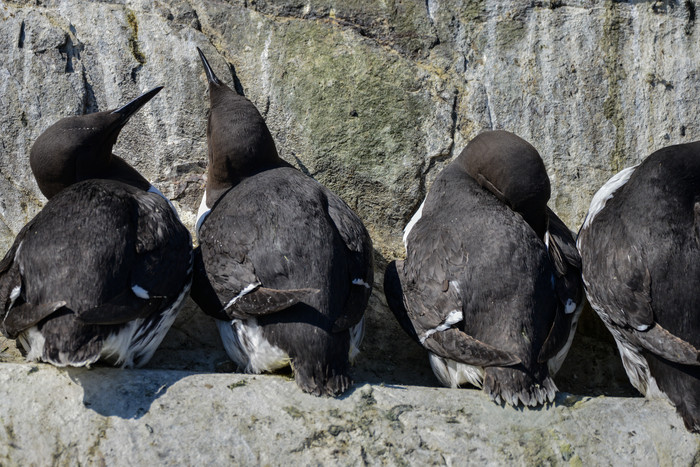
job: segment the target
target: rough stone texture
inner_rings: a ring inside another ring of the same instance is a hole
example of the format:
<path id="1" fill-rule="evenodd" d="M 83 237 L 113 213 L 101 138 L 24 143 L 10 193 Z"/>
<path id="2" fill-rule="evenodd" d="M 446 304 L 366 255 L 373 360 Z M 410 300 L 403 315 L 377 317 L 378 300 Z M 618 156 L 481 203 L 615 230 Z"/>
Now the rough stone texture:
<path id="1" fill-rule="evenodd" d="M 591 398 L 560 394 L 553 405 L 539 410 L 521 411 L 493 404 L 479 391 L 405 386 L 359 385 L 340 399 L 320 398 L 301 393 L 291 379 L 278 376 L 228 375 L 156 370 L 74 369 L 64 371 L 45 365 L 5 364 L 0 374 L 0 410 L 5 430 L 0 430 L 0 465 L 366 465 L 525 465 L 533 463 L 567 465 L 686 465 L 697 462 L 698 438 L 685 431 L 682 421 L 667 402 L 640 398 Z M 41 436 L 38 432 L 34 420 L 41 420 Z M 440 401 L 426 408 L 426 400 Z"/>
<path id="2" fill-rule="evenodd" d="M 401 463 L 401 455 L 414 462 L 463 463 L 465 454 L 497 463 L 657 462 L 690 461 L 698 443 L 684 433 L 670 407 L 633 398 L 599 398 L 542 411 L 508 411 L 486 404 L 479 393 L 415 387 L 436 385 L 422 350 L 407 339 L 388 311 L 380 286 L 387 261 L 402 255 L 401 232 L 440 169 L 480 131 L 493 128 L 514 131 L 539 149 L 552 180 L 552 206 L 574 231 L 580 226 L 593 193 L 610 175 L 666 145 L 700 139 L 700 41 L 694 1 L 545 0 L 541 1 L 375 0 L 212 0 L 16 1 L 0 2 L 0 237 L 0 252 L 7 250 L 17 232 L 45 203 L 29 171 L 28 154 L 35 137 L 62 116 L 114 108 L 157 84 L 167 86 L 126 126 L 115 149 L 174 201 L 184 222 L 192 229 L 203 186 L 206 163 L 206 81 L 194 47 L 202 48 L 220 77 L 243 91 L 264 114 L 282 157 L 337 192 L 365 220 L 376 247 L 375 291 L 370 302 L 366 340 L 354 373 L 359 385 L 371 382 L 377 406 L 368 412 L 362 407 L 366 386 L 337 401 L 307 398 L 279 379 L 213 375 L 215 371 L 231 371 L 213 324 L 190 301 L 149 366 L 143 372 L 59 372 L 7 363 L 0 366 L 1 415 L 8 441 L 2 464 L 30 462 L 34 446 L 41 446 L 39 464 L 77 458 L 87 462 L 133 450 L 134 462 L 193 463 L 200 459 L 225 461 L 222 445 L 243 446 L 237 453 L 245 462 L 281 462 L 281 457 L 260 448 L 287 436 L 308 449 L 288 454 L 299 462 L 345 462 L 344 451 L 361 463 L 362 451 L 348 440 L 358 438 L 368 462 Z M 555 382 L 564 391 L 587 396 L 633 396 L 611 339 L 589 309 L 584 316 L 570 355 Z M 151 419 L 163 428 L 157 450 L 145 452 Z M 11 343 L 0 341 L 0 361 L 15 362 L 21 360 Z M 52 416 L 49 433 L 36 434 L 36 422 Z M 108 397 L 91 403 L 97 387 L 108 388 Z M 261 408 L 245 400 L 258 388 Z M 270 421 L 278 416 L 288 425 L 283 432 Z M 145 386 L 153 395 L 162 385 L 166 393 L 158 397 L 141 394 Z M 490 427 L 487 422 L 496 413 L 509 415 Z M 243 380 L 247 385 L 242 392 L 226 388 Z M 213 442 L 200 433 L 213 423 Z M 302 416 L 289 415 L 283 408 L 298 406 Z M 91 407 L 80 405 L 81 386 Z M 194 386 L 211 390 L 202 399 Z M 63 424 L 54 412 L 77 422 Z M 172 447 L 180 458 L 167 457 Z"/>

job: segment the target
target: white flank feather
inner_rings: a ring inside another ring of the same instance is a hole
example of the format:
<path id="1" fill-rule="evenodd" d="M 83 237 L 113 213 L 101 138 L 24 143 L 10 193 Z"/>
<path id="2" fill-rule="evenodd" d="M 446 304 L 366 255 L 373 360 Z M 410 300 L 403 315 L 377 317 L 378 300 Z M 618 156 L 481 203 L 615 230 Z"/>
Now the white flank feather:
<path id="1" fill-rule="evenodd" d="M 365 288 L 370 289 L 371 287 L 369 284 L 360 278 L 357 278 L 353 280 L 352 283 L 354 285 L 364 286 Z"/>
<path id="2" fill-rule="evenodd" d="M 10 298 L 12 303 L 18 298 L 21 292 L 21 286 L 17 286 L 13 288 L 10 294 Z M 12 305 L 11 303 L 10 307 Z"/>
<path id="3" fill-rule="evenodd" d="M 417 211 L 406 226 L 404 230 L 403 238 L 403 242 L 406 248 L 407 246 L 407 239 L 410 232 L 417 222 L 421 219 L 422 215 L 422 211 L 425 204 L 425 199 Z"/>
<path id="4" fill-rule="evenodd" d="M 468 384 L 481 388 L 483 385 L 484 369 L 479 367 L 457 362 L 436 355 L 431 352 L 429 354 L 429 360 L 432 370 L 440 382 L 445 386 L 455 388 Z"/>
<path id="5" fill-rule="evenodd" d="M 148 362 L 174 322 L 178 312 L 182 307 L 185 299 L 191 287 L 189 283 L 182 291 L 170 307 L 163 312 L 160 320 L 153 331 L 149 334 L 144 334 L 145 330 L 143 325 L 146 320 L 141 318 L 131 321 L 118 331 L 109 335 L 104 342 L 100 357 L 114 365 L 129 368 L 134 366 L 134 361 L 138 359 L 140 366 Z"/>
<path id="6" fill-rule="evenodd" d="M 609 200 L 613 197 L 615 192 L 627 182 L 638 165 L 624 169 L 612 177 L 597 191 L 592 200 L 590 205 L 589 210 L 583 225 L 582 230 L 584 230 L 588 228 L 597 214 L 603 209 L 608 200 Z"/>
<path id="7" fill-rule="evenodd" d="M 290 361 L 288 354 L 281 349 L 269 343 L 263 335 L 262 329 L 255 318 L 244 320 L 235 319 L 231 321 L 216 321 L 224 347 L 229 357 L 237 364 L 239 368 L 248 373 L 260 373 L 264 371 L 273 371 L 289 365 Z"/>
<path id="8" fill-rule="evenodd" d="M 359 323 L 354 326 L 350 328 L 350 335 L 349 358 L 351 364 L 360 352 L 359 347 L 363 339 L 365 331 L 365 320 L 364 315 Z"/>
<path id="9" fill-rule="evenodd" d="M 463 318 L 463 314 L 461 310 L 454 310 L 449 312 L 448 316 L 446 317 L 445 321 L 435 328 L 429 330 L 422 334 L 420 338 L 421 345 L 431 335 L 437 332 L 445 331 L 451 327 L 455 324 L 459 323 Z"/>
<path id="10" fill-rule="evenodd" d="M 197 216 L 197 220 L 195 230 L 199 238 L 199 232 L 202 224 L 211 211 L 210 207 L 206 204 L 206 192 L 202 198 L 198 211 Z"/>
<path id="11" fill-rule="evenodd" d="M 261 284 L 260 282 L 255 282 L 257 283 L 250 284 L 243 289 L 238 295 L 233 298 L 225 305 L 224 309 L 227 309 L 237 302 L 240 298 L 258 288 Z"/>
<path id="12" fill-rule="evenodd" d="M 133 293 L 138 297 L 144 299 L 149 299 L 150 297 L 149 293 L 143 288 L 137 285 L 133 285 L 132 288 Z"/>

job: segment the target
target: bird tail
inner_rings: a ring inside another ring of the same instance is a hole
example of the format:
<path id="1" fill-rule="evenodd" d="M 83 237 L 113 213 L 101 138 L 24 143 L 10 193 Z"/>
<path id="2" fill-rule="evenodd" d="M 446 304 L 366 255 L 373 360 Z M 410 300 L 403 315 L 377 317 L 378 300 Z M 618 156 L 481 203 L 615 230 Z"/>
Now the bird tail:
<path id="1" fill-rule="evenodd" d="M 494 402 L 508 404 L 514 407 L 520 405 L 533 407 L 553 402 L 558 389 L 547 372 L 546 367 L 541 368 L 545 376 L 535 375 L 524 369 L 521 365 L 516 367 L 489 367 L 485 369 L 484 384 L 484 390 Z"/>

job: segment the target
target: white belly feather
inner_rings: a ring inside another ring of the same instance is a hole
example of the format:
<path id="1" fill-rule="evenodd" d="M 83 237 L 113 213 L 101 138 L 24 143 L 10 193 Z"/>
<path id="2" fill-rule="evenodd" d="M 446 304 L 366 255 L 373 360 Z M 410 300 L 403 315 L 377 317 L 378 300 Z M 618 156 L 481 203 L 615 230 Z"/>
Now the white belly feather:
<path id="1" fill-rule="evenodd" d="M 215 320 L 225 349 L 228 355 L 242 371 L 249 373 L 271 372 L 288 366 L 291 360 L 288 354 L 283 350 L 272 344 L 264 337 L 262 328 L 255 318 L 245 320 L 235 319 L 231 321 Z M 359 347 L 364 335 L 364 327 L 365 321 L 363 317 L 359 323 L 350 329 L 350 339 L 349 358 L 352 362 L 359 353 Z"/>
<path id="2" fill-rule="evenodd" d="M 79 361 L 69 354 L 64 352 L 59 352 L 58 359 L 50 359 L 44 354 L 45 338 L 35 325 L 19 335 L 18 340 L 27 353 L 26 357 L 27 361 L 45 361 L 59 367 L 70 366 L 83 366 L 90 365 L 101 359 L 115 366 L 126 367 L 133 367 L 135 361 L 139 360 L 139 366 L 143 365 L 149 361 L 172 325 L 190 289 L 189 283 L 169 308 L 164 311 L 159 322 L 153 327 L 144 325 L 145 319 L 132 320 L 116 332 L 109 335 L 104 341 L 101 353 Z M 152 330 L 147 333 L 148 328 Z"/>

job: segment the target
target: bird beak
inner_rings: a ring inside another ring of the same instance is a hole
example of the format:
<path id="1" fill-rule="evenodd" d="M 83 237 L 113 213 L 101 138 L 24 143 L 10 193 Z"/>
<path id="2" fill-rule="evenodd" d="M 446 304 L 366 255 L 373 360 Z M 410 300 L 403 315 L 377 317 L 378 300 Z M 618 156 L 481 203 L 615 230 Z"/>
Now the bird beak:
<path id="1" fill-rule="evenodd" d="M 120 121 L 122 125 L 126 123 L 132 115 L 136 113 L 139 109 L 155 96 L 159 92 L 163 89 L 163 86 L 159 86 L 151 90 L 134 99 L 122 107 L 110 112 L 113 114 L 117 114 L 121 117 Z"/>
<path id="2" fill-rule="evenodd" d="M 201 50 L 197 46 L 197 50 L 204 67 L 208 80 L 210 84 L 220 85 L 221 84 L 211 68 L 206 58 Z"/>

